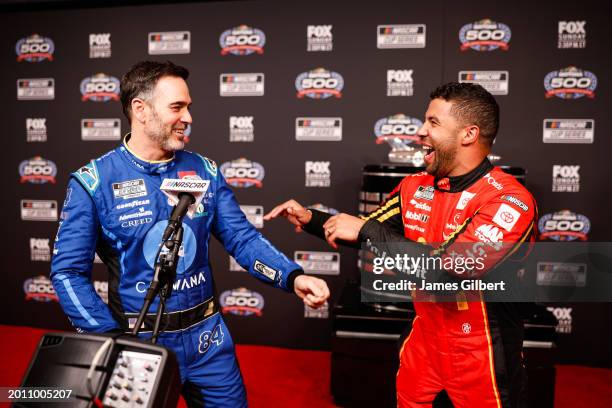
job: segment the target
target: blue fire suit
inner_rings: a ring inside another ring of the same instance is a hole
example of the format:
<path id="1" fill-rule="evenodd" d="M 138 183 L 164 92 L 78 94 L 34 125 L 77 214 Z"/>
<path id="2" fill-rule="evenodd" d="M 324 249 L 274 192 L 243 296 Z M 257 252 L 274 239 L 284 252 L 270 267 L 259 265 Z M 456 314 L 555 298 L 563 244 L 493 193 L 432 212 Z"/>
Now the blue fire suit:
<path id="1" fill-rule="evenodd" d="M 77 330 L 88 332 L 128 331 L 132 327 L 142 306 L 145 292 L 152 278 L 155 259 L 167 221 L 173 208 L 160 188 L 163 179 L 198 178 L 211 181 L 202 201 L 191 218 L 187 216 L 183 219 L 184 236 L 171 297 L 166 301 L 167 322 L 173 322 L 159 338 L 158 343 L 172 349 L 177 356 L 184 388 L 197 389 L 195 401 L 187 402 L 194 405 L 241 407 L 246 405 L 246 396 L 231 337 L 214 300 L 214 286 L 209 257 L 209 239 L 213 234 L 244 269 L 256 278 L 287 291 L 293 291 L 293 279 L 302 272 L 300 267 L 274 248 L 247 220 L 214 162 L 200 155 L 186 151 L 177 151 L 171 160 L 160 162 L 147 162 L 135 156 L 124 144 L 82 167 L 71 175 L 53 252 L 51 279 L 63 309 Z M 91 282 L 91 270 L 96 251 L 109 270 L 109 285 L 108 306 L 97 294 Z M 149 311 L 154 314 L 159 302 L 157 298 Z"/>

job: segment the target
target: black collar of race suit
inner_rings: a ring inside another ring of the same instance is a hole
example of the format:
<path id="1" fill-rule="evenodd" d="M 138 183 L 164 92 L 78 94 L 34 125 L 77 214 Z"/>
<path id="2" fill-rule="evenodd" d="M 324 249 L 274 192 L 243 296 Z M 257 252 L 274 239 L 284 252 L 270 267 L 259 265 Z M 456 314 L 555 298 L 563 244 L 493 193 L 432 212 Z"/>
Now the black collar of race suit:
<path id="1" fill-rule="evenodd" d="M 453 193 L 462 191 L 468 188 L 483 176 L 492 170 L 494 166 L 491 163 L 487 157 L 474 169 L 464 175 L 439 178 L 434 179 L 434 187 L 436 190 Z"/>

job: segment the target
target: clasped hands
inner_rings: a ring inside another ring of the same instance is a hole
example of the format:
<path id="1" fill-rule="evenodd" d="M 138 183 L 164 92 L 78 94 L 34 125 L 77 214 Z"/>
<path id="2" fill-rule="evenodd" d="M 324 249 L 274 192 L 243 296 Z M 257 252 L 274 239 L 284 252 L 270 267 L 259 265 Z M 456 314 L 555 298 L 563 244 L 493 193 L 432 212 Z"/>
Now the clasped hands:
<path id="1" fill-rule="evenodd" d="M 326 240 L 334 249 L 338 248 L 336 241 L 341 240 L 352 242 L 356 242 L 360 231 L 365 221 L 357 217 L 343 213 L 329 217 L 323 226 Z M 300 231 L 304 225 L 308 224 L 312 217 L 312 213 L 296 201 L 292 199 L 277 206 L 264 216 L 264 220 L 268 221 L 279 216 L 284 217 L 291 223 L 296 226 L 296 230 Z"/>

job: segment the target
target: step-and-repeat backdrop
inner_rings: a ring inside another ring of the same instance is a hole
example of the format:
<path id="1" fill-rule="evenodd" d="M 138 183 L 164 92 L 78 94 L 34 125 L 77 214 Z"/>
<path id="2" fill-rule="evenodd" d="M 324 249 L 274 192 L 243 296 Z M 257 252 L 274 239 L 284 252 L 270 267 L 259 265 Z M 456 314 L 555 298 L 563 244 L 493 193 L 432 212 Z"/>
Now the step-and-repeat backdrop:
<path id="1" fill-rule="evenodd" d="M 257 2 L 253 1 L 3 13 L 0 17 L 1 94 L 4 126 L 3 193 L 3 254 L 2 323 L 64 329 L 70 328 L 48 278 L 52 247 L 69 173 L 116 146 L 129 127 L 120 110 L 119 79 L 137 60 L 170 60 L 191 70 L 189 84 L 193 103 L 188 149 L 212 158 L 220 165 L 250 221 L 280 249 L 330 284 L 332 306 L 348 280 L 357 278 L 355 250 L 334 250 L 307 234 L 296 234 L 285 221 L 263 222 L 262 215 L 287 198 L 335 211 L 357 213 L 363 165 L 387 162 L 389 135 L 411 143 L 427 107 L 429 91 L 448 80 L 480 83 L 495 95 L 501 107 L 501 128 L 494 149 L 504 164 L 527 169 L 526 184 L 539 203 L 541 240 L 606 241 L 610 225 L 610 91 L 609 24 L 597 2 L 375 2 Z M 218 245 L 214 243 L 211 257 L 222 308 L 238 342 L 295 347 L 328 348 L 331 330 L 329 308 L 309 310 L 298 299 L 250 278 Z M 559 320 L 559 350 L 563 361 L 609 364 L 610 305 L 585 303 L 550 305 Z M 106 269 L 101 263 L 93 264 L 93 283 L 102 299 L 107 297 Z"/>

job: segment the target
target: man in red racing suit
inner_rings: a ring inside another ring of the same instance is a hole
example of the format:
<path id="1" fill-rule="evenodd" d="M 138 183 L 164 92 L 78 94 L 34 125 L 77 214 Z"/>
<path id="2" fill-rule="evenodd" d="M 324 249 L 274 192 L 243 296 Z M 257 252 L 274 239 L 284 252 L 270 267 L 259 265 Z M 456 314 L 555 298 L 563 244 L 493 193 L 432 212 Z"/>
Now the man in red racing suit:
<path id="1" fill-rule="evenodd" d="M 430 253 L 443 258 L 461 253 L 484 255 L 484 268 L 468 277 L 478 277 L 519 256 L 519 245 L 533 241 L 537 211 L 535 202 L 530 193 L 515 179 L 490 163 L 487 156 L 498 126 L 498 107 L 493 97 L 479 85 L 450 83 L 442 86 L 432 92 L 425 123 L 418 133 L 428 153 L 425 157 L 426 171 L 405 177 L 379 208 L 362 219 L 345 214 L 333 216 L 313 210 L 307 210 L 291 199 L 266 214 L 267 220 L 280 215 L 306 231 L 325 238 L 334 247 L 339 240 L 350 243 L 418 242 L 429 247 Z M 523 327 L 517 303 L 486 303 L 479 291 L 454 293 L 452 301 L 429 301 L 427 291 L 413 292 L 416 315 L 411 332 L 400 350 L 400 365 L 397 375 L 397 398 L 399 407 L 430 406 L 439 391 L 446 390 L 455 407 L 516 407 L 525 405 L 526 378 L 522 360 Z M 440 278 L 465 279 L 454 270 L 435 271 Z"/>

